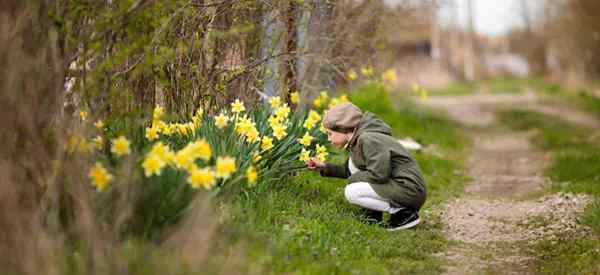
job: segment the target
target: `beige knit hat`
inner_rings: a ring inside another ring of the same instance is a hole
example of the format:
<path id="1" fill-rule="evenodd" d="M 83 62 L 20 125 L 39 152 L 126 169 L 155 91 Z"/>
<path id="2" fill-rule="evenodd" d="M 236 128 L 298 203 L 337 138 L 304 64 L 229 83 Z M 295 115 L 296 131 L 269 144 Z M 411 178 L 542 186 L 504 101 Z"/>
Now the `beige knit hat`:
<path id="1" fill-rule="evenodd" d="M 322 122 L 324 127 L 331 130 L 339 132 L 350 132 L 356 128 L 362 118 L 363 113 L 358 107 L 351 103 L 346 102 L 337 105 L 327 111 L 324 115 Z"/>

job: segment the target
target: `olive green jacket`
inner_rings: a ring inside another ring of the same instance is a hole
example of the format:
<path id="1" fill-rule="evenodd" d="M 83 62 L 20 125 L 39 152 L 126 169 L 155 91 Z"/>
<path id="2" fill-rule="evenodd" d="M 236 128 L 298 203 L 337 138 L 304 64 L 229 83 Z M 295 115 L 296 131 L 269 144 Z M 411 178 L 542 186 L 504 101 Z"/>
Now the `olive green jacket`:
<path id="1" fill-rule="evenodd" d="M 348 164 L 349 159 L 342 165 L 336 165 L 328 162 L 320 172 L 322 176 L 328 177 L 349 178 L 349 183 L 360 182 L 368 182 L 379 196 L 389 199 L 393 207 L 409 207 L 417 210 L 421 208 L 426 198 L 426 191 L 425 182 L 417 162 L 399 142 L 392 135 L 391 128 L 377 116 L 369 112 L 365 112 L 347 147 L 350 153 L 350 159 L 359 170 L 351 175 Z"/>

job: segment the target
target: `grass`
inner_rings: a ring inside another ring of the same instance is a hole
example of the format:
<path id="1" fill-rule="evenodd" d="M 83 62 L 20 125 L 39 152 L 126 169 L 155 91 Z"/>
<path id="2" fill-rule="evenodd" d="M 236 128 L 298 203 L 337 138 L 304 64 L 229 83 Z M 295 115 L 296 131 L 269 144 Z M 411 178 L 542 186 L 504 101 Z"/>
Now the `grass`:
<path id="1" fill-rule="evenodd" d="M 347 203 L 343 196 L 344 180 L 321 178 L 317 173 L 305 171 L 268 189 L 257 190 L 251 196 L 259 199 L 239 199 L 227 211 L 231 213 L 232 221 L 225 232 L 231 240 L 243 238 L 248 239 L 248 250 L 249 258 L 245 272 L 258 268 L 268 268 L 266 273 L 321 274 L 387 274 L 408 273 L 431 274 L 440 273 L 440 261 L 433 255 L 444 250 L 448 243 L 443 237 L 439 217 L 432 212 L 432 207 L 461 192 L 466 178 L 457 172 L 462 170 L 461 156 L 466 142 L 456 124 L 407 102 L 401 104 L 396 110 L 383 88 L 373 83 L 352 92 L 351 100 L 365 110 L 371 111 L 383 117 L 393 128 L 396 136 L 410 136 L 429 144 L 435 144 L 450 154 L 443 156 L 422 152 L 414 154 L 422 168 L 426 178 L 429 194 L 428 200 L 422 212 L 426 221 L 415 230 L 390 233 L 379 227 L 361 223 L 359 209 Z M 345 155 L 336 151 L 332 161 L 338 163 L 345 159 Z M 371 101 L 373 95 L 380 100 Z"/>
<path id="2" fill-rule="evenodd" d="M 592 228 L 596 234 L 600 234 L 600 165 L 600 145 L 599 141 L 600 131 L 586 128 L 568 123 L 557 118 L 529 111 L 517 111 L 513 110 L 502 112 L 501 119 L 516 130 L 535 131 L 534 142 L 542 149 L 552 154 L 553 160 L 544 173 L 553 181 L 553 191 L 584 193 L 591 194 L 596 201 L 586 208 L 581 221 Z M 532 249 L 532 253 L 538 258 L 537 266 L 540 273 L 557 274 L 571 273 L 575 272 L 585 274 L 598 273 L 600 269 L 598 265 L 600 261 L 600 241 L 596 238 L 575 238 L 567 236 L 558 236 L 559 240 L 551 239 L 543 240 L 535 244 Z"/>

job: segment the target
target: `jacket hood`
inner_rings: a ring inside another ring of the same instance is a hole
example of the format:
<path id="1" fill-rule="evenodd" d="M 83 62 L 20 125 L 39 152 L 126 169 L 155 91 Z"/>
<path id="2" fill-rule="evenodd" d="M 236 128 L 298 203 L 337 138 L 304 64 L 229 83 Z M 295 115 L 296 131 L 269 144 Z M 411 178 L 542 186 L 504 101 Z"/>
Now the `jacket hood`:
<path id="1" fill-rule="evenodd" d="M 351 139 L 348 143 L 348 147 L 352 147 L 356 142 L 361 134 L 369 132 L 383 134 L 391 136 L 392 135 L 392 131 L 389 125 L 386 124 L 382 119 L 378 117 L 374 114 L 370 112 L 364 112 L 363 116 L 356 129 Z"/>

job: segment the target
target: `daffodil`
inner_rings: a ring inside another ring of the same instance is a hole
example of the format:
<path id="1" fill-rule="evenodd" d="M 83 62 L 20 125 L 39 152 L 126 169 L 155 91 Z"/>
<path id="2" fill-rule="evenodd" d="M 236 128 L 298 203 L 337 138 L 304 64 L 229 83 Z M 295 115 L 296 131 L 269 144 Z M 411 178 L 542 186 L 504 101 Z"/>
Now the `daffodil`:
<path id="1" fill-rule="evenodd" d="M 253 166 L 250 166 L 246 171 L 245 175 L 250 186 L 254 186 L 256 183 L 257 178 L 258 174 L 256 170 Z"/>
<path id="2" fill-rule="evenodd" d="M 271 108 L 276 109 L 280 107 L 281 105 L 281 99 L 278 95 L 277 97 L 271 97 L 269 100 L 269 102 L 271 106 Z"/>
<path id="3" fill-rule="evenodd" d="M 226 179 L 230 177 L 232 173 L 236 171 L 236 169 L 235 158 L 234 158 L 226 156 L 224 157 L 219 157 L 217 158 L 216 167 L 216 175 L 218 178 L 222 178 Z"/>
<path id="4" fill-rule="evenodd" d="M 109 182 L 112 181 L 113 177 L 103 166 L 100 162 L 96 162 L 94 166 L 89 170 L 88 177 L 89 177 L 91 181 L 93 186 L 95 186 L 98 191 L 103 191 L 107 187 Z"/>
<path id="5" fill-rule="evenodd" d="M 165 145 L 161 142 L 156 142 L 153 146 L 150 152 L 150 154 L 157 156 L 164 161 L 168 161 L 171 157 L 172 152 L 169 147 Z"/>
<path id="6" fill-rule="evenodd" d="M 222 113 L 215 117 L 215 126 L 220 129 L 221 129 L 227 126 L 228 122 L 230 118 L 224 114 Z"/>
<path id="7" fill-rule="evenodd" d="M 120 157 L 131 153 L 130 145 L 130 141 L 128 140 L 123 136 L 119 136 L 118 138 L 112 140 L 111 152 L 117 156 Z"/>
<path id="8" fill-rule="evenodd" d="M 150 141 L 152 141 L 158 138 L 159 137 L 159 133 L 160 131 L 158 127 L 147 127 L 145 131 L 145 137 Z"/>
<path id="9" fill-rule="evenodd" d="M 158 121 L 161 120 L 161 119 L 164 114 L 164 110 L 161 106 L 157 105 L 156 105 L 153 111 L 153 119 L 154 121 Z"/>
<path id="10" fill-rule="evenodd" d="M 252 143 L 256 142 L 260 140 L 260 132 L 253 126 L 252 128 L 245 133 L 246 137 L 246 140 L 251 143 Z"/>
<path id="11" fill-rule="evenodd" d="M 173 162 L 176 168 L 181 169 L 188 170 L 194 163 L 194 159 L 190 151 L 184 148 L 176 153 L 174 157 Z"/>
<path id="12" fill-rule="evenodd" d="M 361 68 L 361 72 L 364 76 L 369 77 L 373 75 L 373 68 L 370 66 L 365 67 Z"/>
<path id="13" fill-rule="evenodd" d="M 245 111 L 245 108 L 243 102 L 242 103 L 239 99 L 235 99 L 237 100 L 233 103 L 231 103 L 231 106 L 232 112 L 237 113 L 239 113 Z"/>
<path id="14" fill-rule="evenodd" d="M 298 104 L 299 102 L 299 92 L 295 91 L 290 94 L 290 99 L 293 104 Z"/>
<path id="15" fill-rule="evenodd" d="M 253 153 L 252 162 L 255 163 L 259 162 L 262 158 L 262 156 L 257 152 L 255 152 Z"/>
<path id="16" fill-rule="evenodd" d="M 322 104 L 322 99 L 318 97 L 319 98 L 314 99 L 313 104 L 315 108 L 319 108 L 321 107 L 323 103 Z"/>
<path id="17" fill-rule="evenodd" d="M 358 77 L 357 73 L 353 70 L 352 69 L 348 71 L 347 74 L 346 73 L 348 79 L 352 81 L 352 80 L 356 80 Z"/>
<path id="18" fill-rule="evenodd" d="M 99 135 L 97 136 L 92 140 L 94 143 L 95 148 L 99 150 L 101 150 L 102 149 L 104 144 L 102 136 Z"/>
<path id="19" fill-rule="evenodd" d="M 88 112 L 86 111 L 81 111 L 80 110 L 79 115 L 82 121 L 85 121 L 86 120 L 88 116 Z"/>
<path id="20" fill-rule="evenodd" d="M 309 151 L 304 148 L 303 148 L 300 154 L 300 158 L 299 156 L 300 161 L 306 161 L 310 159 L 310 151 Z"/>
<path id="21" fill-rule="evenodd" d="M 262 139 L 261 144 L 261 149 L 264 151 L 266 151 L 272 148 L 273 148 L 273 138 L 266 136 L 265 135 Z"/>
<path id="22" fill-rule="evenodd" d="M 153 175 L 160 175 L 161 173 L 162 168 L 166 165 L 166 162 L 157 155 L 150 153 L 145 158 L 142 164 L 143 170 L 144 168 L 144 173 L 146 177 L 149 177 Z"/>
<path id="23" fill-rule="evenodd" d="M 339 98 L 340 102 L 349 102 L 348 96 L 346 94 L 342 94 Z"/>
<path id="24" fill-rule="evenodd" d="M 281 124 L 276 124 L 278 125 L 274 125 L 273 130 L 273 136 L 278 140 L 280 140 L 284 138 L 287 134 L 286 130 L 287 128 L 286 126 Z"/>
<path id="25" fill-rule="evenodd" d="M 316 156 L 318 160 L 322 162 L 326 161 L 326 160 L 328 153 L 318 153 L 320 154 L 316 154 L 318 155 Z"/>
<path id="26" fill-rule="evenodd" d="M 267 120 L 271 128 L 274 128 L 274 126 L 279 124 L 281 123 L 281 119 L 276 116 L 272 115 L 271 114 Z"/>
<path id="27" fill-rule="evenodd" d="M 328 152 L 327 151 L 327 150 L 325 146 L 318 144 L 316 146 L 316 152 L 319 154 Z"/>
<path id="28" fill-rule="evenodd" d="M 325 134 L 327 133 L 326 129 L 321 122 L 319 129 L 319 131 Z"/>
<path id="29" fill-rule="evenodd" d="M 301 139 L 299 139 L 299 143 L 306 147 L 309 147 L 312 142 L 313 138 L 314 139 L 307 131 Z"/>
<path id="30" fill-rule="evenodd" d="M 199 168 L 194 166 L 190 170 L 190 174 L 187 180 L 189 184 L 190 184 L 192 188 L 197 189 L 201 187 L 208 189 L 212 188 L 216 182 L 215 172 L 209 168 Z"/>
<path id="31" fill-rule="evenodd" d="M 285 104 L 284 105 L 276 109 L 275 114 L 275 115 L 278 119 L 283 120 L 288 116 L 291 111 L 290 107 Z"/>
<path id="32" fill-rule="evenodd" d="M 387 70 L 382 74 L 382 78 L 383 80 L 392 84 L 395 84 L 397 81 L 397 77 L 396 70 L 392 68 Z"/>
<path id="33" fill-rule="evenodd" d="M 102 120 L 99 120 L 95 122 L 94 125 L 98 130 L 102 130 L 104 127 L 105 126 Z"/>
<path id="34" fill-rule="evenodd" d="M 332 99 L 329 104 L 328 107 L 330 109 L 334 107 L 340 103 L 339 99 L 337 98 L 332 98 Z"/>
<path id="35" fill-rule="evenodd" d="M 194 159 L 198 158 L 202 159 L 206 161 L 210 160 L 210 159 L 212 155 L 212 149 L 210 146 L 210 144 L 203 139 L 200 139 L 190 143 L 186 146 L 187 150 L 190 150 L 191 154 Z"/>

